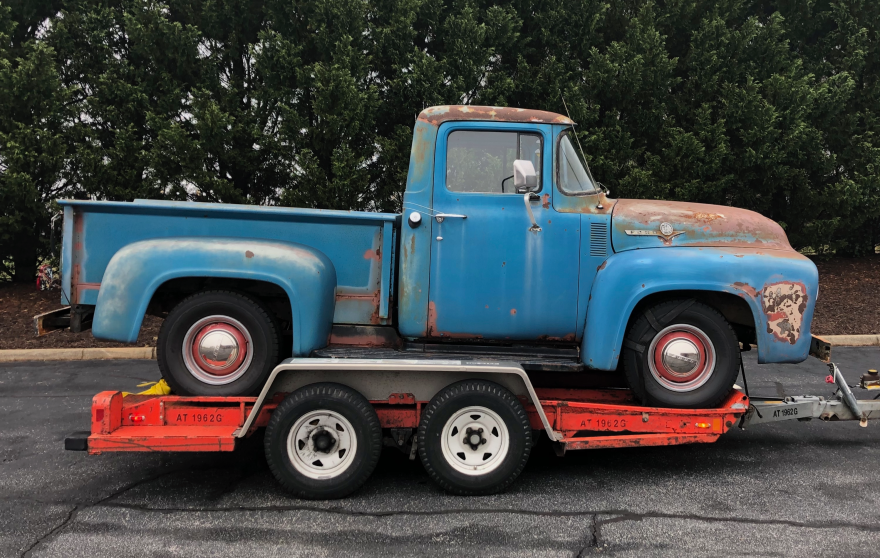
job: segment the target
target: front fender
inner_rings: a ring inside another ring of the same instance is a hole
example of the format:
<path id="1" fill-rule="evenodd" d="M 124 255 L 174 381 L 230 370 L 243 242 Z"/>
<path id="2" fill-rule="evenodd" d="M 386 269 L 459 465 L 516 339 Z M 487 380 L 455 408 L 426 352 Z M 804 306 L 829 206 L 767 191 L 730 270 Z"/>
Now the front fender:
<path id="1" fill-rule="evenodd" d="M 105 271 L 98 296 L 92 328 L 94 337 L 132 343 L 136 341 L 149 302 L 158 288 L 169 280 L 187 277 L 211 277 L 256 280 L 276 284 L 286 292 L 292 306 L 293 356 L 307 356 L 312 350 L 326 346 L 330 334 L 335 305 L 336 270 L 329 258 L 313 248 L 295 243 L 228 238 L 179 237 L 146 240 L 133 243 L 122 248 L 112 257 Z"/>
<path id="2" fill-rule="evenodd" d="M 609 258 L 594 279 L 582 347 L 582 360 L 587 366 L 602 370 L 613 370 L 617 367 L 629 318 L 638 303 L 646 296 L 663 291 L 700 290 L 731 293 L 741 297 L 748 303 L 755 321 L 758 344 L 758 362 L 800 362 L 807 358 L 811 339 L 810 326 L 818 290 L 818 272 L 811 260 L 793 251 L 748 249 L 742 248 L 708 248 L 677 247 L 637 250 L 618 253 Z M 794 305 L 787 304 L 786 294 L 803 294 Z"/>

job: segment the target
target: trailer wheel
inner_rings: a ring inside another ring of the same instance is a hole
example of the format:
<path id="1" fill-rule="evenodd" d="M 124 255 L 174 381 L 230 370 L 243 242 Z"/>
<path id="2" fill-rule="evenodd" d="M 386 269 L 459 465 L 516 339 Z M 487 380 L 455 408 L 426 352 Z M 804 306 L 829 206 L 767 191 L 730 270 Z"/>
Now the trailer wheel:
<path id="1" fill-rule="evenodd" d="M 685 408 L 709 408 L 717 406 L 730 391 L 738 375 L 739 351 L 737 337 L 728 322 L 713 308 L 690 299 L 669 301 L 647 309 L 632 325 L 627 333 L 624 345 L 623 365 L 627 380 L 636 398 L 644 404 L 655 406 Z"/>
<path id="2" fill-rule="evenodd" d="M 466 380 L 448 386 L 434 397 L 423 411 L 418 434 L 418 439 L 421 461 L 432 480 L 445 490 L 459 495 L 480 495 L 496 493 L 504 490 L 519 476 L 526 464 L 532 447 L 532 432 L 528 417 L 521 403 L 511 392 L 497 384 L 488 381 Z"/>
<path id="3" fill-rule="evenodd" d="M 186 298 L 171 310 L 160 329 L 157 346 L 157 360 L 163 376 L 177 395 L 231 396 L 251 395 L 259 390 L 278 361 L 279 349 L 279 332 L 274 319 L 260 303 L 242 294 L 226 291 L 205 291 Z"/>
<path id="4" fill-rule="evenodd" d="M 377 465 L 382 445 L 382 430 L 376 413 L 369 401 L 353 389 L 334 383 L 319 383 L 304 387 L 286 397 L 273 413 L 265 431 L 264 444 L 267 461 L 274 475 L 284 487 L 299 497 L 310 499 L 326 499 L 341 498 L 355 491 L 365 483 Z"/>

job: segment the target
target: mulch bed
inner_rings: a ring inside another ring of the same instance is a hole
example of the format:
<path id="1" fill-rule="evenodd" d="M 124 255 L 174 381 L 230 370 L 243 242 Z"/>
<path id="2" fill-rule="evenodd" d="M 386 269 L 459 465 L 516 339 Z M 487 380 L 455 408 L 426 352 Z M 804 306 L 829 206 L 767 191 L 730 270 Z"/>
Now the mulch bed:
<path id="1" fill-rule="evenodd" d="M 32 284 L 0 284 L 0 349 L 77 348 L 101 348 L 134 346 L 124 343 L 96 340 L 89 331 L 74 334 L 68 330 L 59 330 L 39 338 L 34 335 L 33 316 L 62 307 L 59 290 L 37 291 Z M 136 346 L 155 346 L 162 319 L 146 315 Z"/>
<path id="2" fill-rule="evenodd" d="M 817 262 L 820 278 L 820 293 L 813 323 L 813 332 L 826 335 L 855 334 L 880 334 L 880 255 L 857 259 L 837 258 L 824 262 Z M 37 291 L 33 285 L 0 284 L 0 349 L 117 347 L 130 346 L 123 343 L 101 341 L 93 338 L 90 331 L 76 334 L 69 331 L 57 331 L 40 338 L 34 336 L 32 316 L 61 307 L 59 290 Z M 162 319 L 152 316 L 146 316 L 137 342 L 137 346 L 155 346 Z"/>
<path id="3" fill-rule="evenodd" d="M 825 262 L 817 262 L 820 279 L 820 289 L 812 331 L 819 335 L 872 334 L 880 334 L 880 254 L 861 258 L 835 258 Z"/>

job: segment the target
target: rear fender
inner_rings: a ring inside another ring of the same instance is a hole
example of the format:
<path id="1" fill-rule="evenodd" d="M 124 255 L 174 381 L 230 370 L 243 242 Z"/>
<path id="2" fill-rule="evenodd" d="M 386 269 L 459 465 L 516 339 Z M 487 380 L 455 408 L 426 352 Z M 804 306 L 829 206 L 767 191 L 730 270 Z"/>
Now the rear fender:
<path id="1" fill-rule="evenodd" d="M 158 288 L 169 280 L 187 277 L 215 277 L 264 281 L 280 286 L 289 298 L 292 312 L 293 356 L 307 355 L 313 350 L 328 345 L 335 305 L 336 271 L 331 261 L 320 250 L 294 243 L 224 238 L 179 237 L 147 240 L 132 243 L 119 250 L 110 261 L 104 274 L 97 300 L 92 330 L 95 337 L 131 343 L 136 341 L 149 302 Z"/>
<path id="2" fill-rule="evenodd" d="M 807 358 L 811 339 L 810 327 L 818 289 L 818 273 L 815 265 L 807 258 L 793 251 L 723 248 L 702 248 L 681 247 L 626 251 L 611 256 L 596 275 L 592 289 L 582 347 L 582 360 L 587 366 L 602 370 L 613 370 L 617 368 L 626 329 L 636 304 L 650 294 L 672 291 L 699 290 L 730 293 L 740 296 L 748 303 L 754 319 L 758 344 L 758 363 L 801 362 Z M 782 308 L 785 294 L 802 294 L 795 304 Z"/>

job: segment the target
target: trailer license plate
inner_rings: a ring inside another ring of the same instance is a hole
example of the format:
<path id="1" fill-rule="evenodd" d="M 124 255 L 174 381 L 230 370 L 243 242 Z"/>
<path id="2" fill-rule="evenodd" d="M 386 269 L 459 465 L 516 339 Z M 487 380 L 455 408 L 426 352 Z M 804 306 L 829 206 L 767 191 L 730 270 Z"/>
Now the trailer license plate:
<path id="1" fill-rule="evenodd" d="M 241 412 L 239 408 L 179 408 L 171 407 L 166 410 L 166 424 L 171 425 L 186 425 L 225 426 L 240 425 L 241 419 Z"/>

